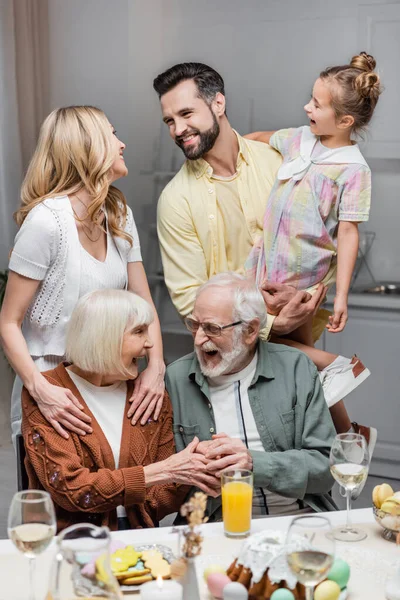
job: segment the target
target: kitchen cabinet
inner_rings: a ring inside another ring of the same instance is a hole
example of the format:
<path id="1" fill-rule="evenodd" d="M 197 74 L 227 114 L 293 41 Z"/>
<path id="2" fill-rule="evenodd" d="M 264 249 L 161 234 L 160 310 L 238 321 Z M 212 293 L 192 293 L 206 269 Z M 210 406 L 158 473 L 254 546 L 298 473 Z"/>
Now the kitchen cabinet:
<path id="1" fill-rule="evenodd" d="M 371 376 L 344 400 L 352 421 L 376 427 L 378 431 L 378 438 L 371 466 L 370 473 L 384 478 L 400 478 L 400 363 L 399 359 L 400 337 L 400 298 L 370 296 L 366 294 L 359 294 L 349 297 L 349 320 L 344 331 L 338 334 L 324 333 L 321 344 L 325 350 L 350 357 L 355 353 L 359 355 L 363 362 L 371 371 Z M 330 309 L 332 305 L 329 301 L 326 307 Z"/>

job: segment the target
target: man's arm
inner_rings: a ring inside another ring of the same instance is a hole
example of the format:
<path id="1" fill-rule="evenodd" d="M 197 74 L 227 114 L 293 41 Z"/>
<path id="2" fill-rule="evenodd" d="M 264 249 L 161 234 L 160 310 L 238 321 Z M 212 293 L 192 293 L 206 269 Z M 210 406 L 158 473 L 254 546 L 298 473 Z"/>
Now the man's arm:
<path id="1" fill-rule="evenodd" d="M 301 499 L 307 494 L 320 494 L 328 492 L 332 488 L 333 480 L 330 473 L 329 460 L 330 448 L 335 436 L 335 431 L 332 420 L 327 407 L 317 372 L 313 369 L 313 375 L 305 411 L 295 411 L 295 438 L 301 440 L 299 449 L 292 449 L 281 452 L 272 452 L 252 451 L 254 479 L 254 485 L 267 488 L 271 491 L 281 495 Z"/>
<path id="2" fill-rule="evenodd" d="M 181 316 L 186 316 L 192 311 L 197 289 L 208 280 L 206 261 L 203 249 L 201 245 L 190 213 L 184 197 L 172 198 L 163 191 L 158 204 L 157 217 L 157 227 L 164 272 L 165 281 L 174 305 Z"/>

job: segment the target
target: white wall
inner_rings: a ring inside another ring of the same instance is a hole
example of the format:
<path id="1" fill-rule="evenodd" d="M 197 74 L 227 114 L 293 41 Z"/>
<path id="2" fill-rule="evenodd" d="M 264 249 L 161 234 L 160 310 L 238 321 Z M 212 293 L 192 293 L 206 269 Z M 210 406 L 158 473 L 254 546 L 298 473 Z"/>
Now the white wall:
<path id="1" fill-rule="evenodd" d="M 152 80 L 161 71 L 176 62 L 194 60 L 209 63 L 222 73 L 226 83 L 228 113 L 232 124 L 242 133 L 254 128 L 272 128 L 305 123 L 303 108 L 318 72 L 328 65 L 345 62 L 360 49 L 357 40 L 360 21 L 371 5 L 385 7 L 385 0 L 369 1 L 368 7 L 355 0 L 318 1 L 232 0 L 142 0 L 50 0 L 51 52 L 51 68 L 50 85 L 52 106 L 71 103 L 94 103 L 105 110 L 128 146 L 126 153 L 130 176 L 121 185 L 140 224 L 142 245 L 147 248 L 147 224 L 153 220 L 155 192 L 151 172 L 154 167 L 168 169 L 179 164 L 181 156 L 164 131 L 160 147 L 161 120 L 156 96 L 152 89 Z M 377 278 L 400 280 L 400 237 L 397 231 L 400 214 L 400 160 L 372 159 L 370 163 L 373 170 L 373 203 L 370 220 L 366 228 L 376 232 L 376 240 L 370 258 L 370 264 Z M 379 131 L 379 121 L 392 97 L 390 88 L 381 100 L 373 136 Z M 393 64 L 397 69 L 398 57 L 393 52 Z"/>

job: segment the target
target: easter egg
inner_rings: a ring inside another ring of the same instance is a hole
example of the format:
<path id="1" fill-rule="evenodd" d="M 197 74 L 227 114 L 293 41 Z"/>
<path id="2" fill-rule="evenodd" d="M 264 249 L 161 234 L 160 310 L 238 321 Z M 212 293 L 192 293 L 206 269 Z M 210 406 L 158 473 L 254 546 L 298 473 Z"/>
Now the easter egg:
<path id="1" fill-rule="evenodd" d="M 203 576 L 205 581 L 207 582 L 208 576 L 212 574 L 213 573 L 219 573 L 226 574 L 226 569 L 224 568 L 220 565 L 216 564 L 212 564 L 207 567 L 204 571 Z"/>
<path id="2" fill-rule="evenodd" d="M 350 577 L 350 567 L 348 563 L 342 559 L 338 558 L 334 560 L 334 561 L 330 571 L 327 576 L 327 579 L 336 582 L 339 586 L 342 589 L 346 587 Z"/>
<path id="3" fill-rule="evenodd" d="M 274 591 L 271 596 L 271 600 L 294 600 L 295 598 L 293 594 L 290 590 L 283 588 Z"/>
<path id="4" fill-rule="evenodd" d="M 223 599 L 223 589 L 227 584 L 232 583 L 230 579 L 226 574 L 220 573 L 211 573 L 207 579 L 207 585 L 210 592 L 215 598 L 219 599 Z"/>
<path id="5" fill-rule="evenodd" d="M 314 600 L 338 600 L 341 594 L 341 590 L 338 584 L 334 581 L 326 580 L 320 584 L 315 588 L 314 595 Z"/>

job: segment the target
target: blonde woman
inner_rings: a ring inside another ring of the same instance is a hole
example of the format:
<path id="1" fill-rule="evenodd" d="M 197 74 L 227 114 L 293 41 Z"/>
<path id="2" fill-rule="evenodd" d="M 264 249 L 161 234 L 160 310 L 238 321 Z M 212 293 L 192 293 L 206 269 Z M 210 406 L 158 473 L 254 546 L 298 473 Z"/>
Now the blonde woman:
<path id="1" fill-rule="evenodd" d="M 43 374 L 46 380 L 61 389 L 68 389 L 80 402 L 86 415 L 91 416 L 93 432 L 85 437 L 72 432 L 69 439 L 63 439 L 44 418 L 31 395 L 24 387 L 22 397 L 23 410 L 22 428 L 27 455 L 27 467 L 30 488 L 48 490 L 55 504 L 59 531 L 77 522 L 88 521 L 118 529 L 157 526 L 160 518 L 177 510 L 190 490 L 185 484 L 198 486 L 215 498 L 219 493 L 220 480 L 206 472 L 207 459 L 197 451 L 198 438 L 186 448 L 175 455 L 171 404 L 166 392 L 158 422 L 151 421 L 142 426 L 138 423 L 133 427 L 126 416 L 134 380 L 138 374 L 137 360 L 151 350 L 152 343 L 149 331 L 154 313 L 148 302 L 134 294 L 124 290 L 99 290 L 88 294 L 79 300 L 70 320 L 66 342 L 66 362 Z"/>
<path id="2" fill-rule="evenodd" d="M 22 186 L 22 204 L 15 216 L 20 229 L 16 237 L 9 264 L 9 278 L 0 319 L 0 336 L 6 354 L 17 375 L 12 394 L 11 418 L 13 440 L 20 429 L 21 413 L 21 391 L 24 384 L 46 419 L 63 437 L 68 438 L 68 430 L 84 435 L 92 431 L 90 418 L 82 409 L 82 404 L 70 390 L 52 384 L 40 372 L 55 367 L 64 358 L 66 327 L 78 299 L 90 291 L 103 288 L 126 288 L 140 295 L 153 305 L 141 257 L 139 238 L 132 214 L 123 195 L 112 183 L 128 174 L 123 155 L 125 146 L 103 112 L 92 106 L 71 106 L 53 111 L 42 124 L 38 143 Z M 155 317 L 150 329 L 154 344 L 148 351 L 148 367 L 137 377 L 129 413 L 135 423 L 140 417 L 143 425 L 153 412 L 156 420 L 161 408 L 164 391 L 164 366 L 159 321 L 155 310 Z"/>

